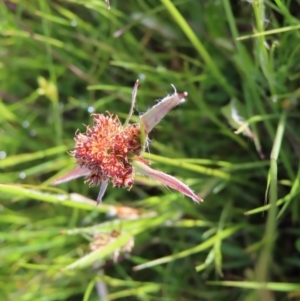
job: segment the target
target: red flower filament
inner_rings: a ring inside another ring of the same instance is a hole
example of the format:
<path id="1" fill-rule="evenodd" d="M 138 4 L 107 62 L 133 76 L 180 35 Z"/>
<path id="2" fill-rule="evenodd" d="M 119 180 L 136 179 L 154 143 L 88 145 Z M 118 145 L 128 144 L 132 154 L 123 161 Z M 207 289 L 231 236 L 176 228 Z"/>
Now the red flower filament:
<path id="1" fill-rule="evenodd" d="M 78 165 L 82 168 L 86 168 L 90 170 L 90 174 L 86 178 L 89 185 L 98 185 L 105 181 L 111 181 L 115 187 L 120 187 L 131 188 L 134 182 L 134 170 L 130 162 L 131 158 L 136 155 L 140 155 L 142 148 L 140 137 L 140 128 L 139 124 L 129 124 L 124 129 L 117 116 L 98 114 L 94 114 L 94 123 L 92 127 L 87 126 L 86 134 L 77 133 L 75 137 L 75 150 L 70 153 L 76 160 Z"/>

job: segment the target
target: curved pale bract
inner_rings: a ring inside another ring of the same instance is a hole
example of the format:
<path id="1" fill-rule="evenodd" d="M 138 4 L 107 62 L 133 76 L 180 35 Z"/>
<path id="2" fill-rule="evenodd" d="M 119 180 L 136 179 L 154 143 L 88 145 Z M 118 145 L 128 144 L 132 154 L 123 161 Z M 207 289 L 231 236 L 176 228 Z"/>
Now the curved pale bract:
<path id="1" fill-rule="evenodd" d="M 106 191 L 108 184 L 108 180 L 106 180 L 102 182 L 100 186 L 100 188 L 97 199 L 97 205 L 102 202 L 102 199 Z"/>
<path id="2" fill-rule="evenodd" d="M 52 185 L 56 185 L 70 181 L 77 178 L 82 177 L 89 175 L 90 171 L 90 170 L 86 168 L 82 168 L 78 166 L 74 169 L 68 172 L 62 176 L 58 178 L 51 183 Z"/>
<path id="3" fill-rule="evenodd" d="M 175 89 L 175 93 L 162 99 L 159 103 L 154 106 L 141 116 L 140 119 L 141 128 L 145 131 L 146 135 L 153 129 L 170 110 L 181 103 L 185 101 L 185 97 L 187 97 L 188 93 L 186 92 L 181 93 L 177 93 Z"/>
<path id="4" fill-rule="evenodd" d="M 171 188 L 176 190 L 189 197 L 194 201 L 198 203 L 203 201 L 204 200 L 197 195 L 185 184 L 180 181 L 174 177 L 159 171 L 155 170 L 151 168 L 147 165 L 139 161 L 134 161 L 134 163 L 133 164 L 137 172 L 141 174 L 157 181 Z"/>

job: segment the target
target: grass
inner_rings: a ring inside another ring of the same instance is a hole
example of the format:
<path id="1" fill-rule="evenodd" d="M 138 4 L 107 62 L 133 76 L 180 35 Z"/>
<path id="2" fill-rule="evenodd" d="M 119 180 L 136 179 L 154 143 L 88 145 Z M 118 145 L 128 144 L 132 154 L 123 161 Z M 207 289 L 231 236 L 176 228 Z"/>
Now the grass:
<path id="1" fill-rule="evenodd" d="M 299 300 L 300 200 L 299 80 L 300 76 L 299 51 L 300 0 L 208 1 L 167 0 L 155 1 L 111 1 L 109 11 L 104 0 L 30 1 L 15 0 L 1 3 L 0 28 L 1 37 L 0 48 L 0 210 L 0 294 L 1 300 L 41 301 L 62 300 L 74 301 L 113 300 L 227 300 Z M 90 113 L 108 111 L 119 116 L 123 123 L 130 108 L 131 92 L 136 79 L 140 80 L 135 113 L 136 117 L 172 91 L 170 84 L 174 84 L 179 92 L 189 92 L 187 101 L 170 112 L 151 134 L 150 152 L 145 154 L 154 168 L 175 176 L 187 184 L 205 200 L 199 205 L 151 180 L 137 175 L 135 184 L 130 191 L 109 187 L 101 205 L 94 204 L 99 188 L 89 188 L 81 178 L 53 188 L 49 183 L 73 167 L 74 163 L 67 152 L 74 147 L 74 135 L 77 129 L 84 132 L 84 124 L 91 124 Z M 88 251 L 91 243 L 98 243 L 101 247 L 93 252 Z"/>

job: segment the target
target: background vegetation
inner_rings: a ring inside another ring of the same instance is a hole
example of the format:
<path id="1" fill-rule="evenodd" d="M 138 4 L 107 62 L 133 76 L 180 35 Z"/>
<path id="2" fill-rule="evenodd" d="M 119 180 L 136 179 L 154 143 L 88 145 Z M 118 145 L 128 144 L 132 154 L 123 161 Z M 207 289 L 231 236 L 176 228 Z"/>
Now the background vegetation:
<path id="1" fill-rule="evenodd" d="M 58 300 L 216 300 L 300 300 L 300 230 L 299 226 L 300 184 L 299 91 L 300 83 L 300 0 L 250 1 L 193 1 L 189 0 L 133 1 L 111 0 L 111 11 L 102 0 L 16 0 L 1 2 L 0 39 L 0 201 L 0 294 L 1 300 L 43 301 Z M 171 83 L 180 91 L 189 92 L 187 101 L 167 115 L 151 135 L 150 158 L 153 167 L 173 175 L 190 185 L 205 201 L 198 204 L 149 180 L 138 177 L 131 191 L 109 187 L 102 204 L 97 208 L 94 201 L 99 188 L 90 188 L 79 179 L 55 188 L 50 186 L 51 181 L 73 167 L 74 163 L 66 152 L 74 147 L 73 137 L 77 129 L 84 131 L 84 125 L 91 122 L 90 113 L 109 111 L 124 120 L 129 110 L 132 86 L 138 77 L 141 82 L 138 93 L 136 117 L 172 90 Z M 115 250 L 130 249 L 133 238 L 136 243 L 129 257 L 122 252 L 118 258 Z M 90 253 L 89 246 L 92 241 L 97 251 Z M 245 135 L 233 133 L 238 127 Z"/>

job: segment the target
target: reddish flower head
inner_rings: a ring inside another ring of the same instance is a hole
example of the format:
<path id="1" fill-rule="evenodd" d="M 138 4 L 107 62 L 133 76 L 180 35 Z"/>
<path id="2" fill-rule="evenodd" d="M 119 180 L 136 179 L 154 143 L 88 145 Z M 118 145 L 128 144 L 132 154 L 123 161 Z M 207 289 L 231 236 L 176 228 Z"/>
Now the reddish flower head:
<path id="1" fill-rule="evenodd" d="M 105 181 L 112 181 L 113 185 L 117 187 L 122 187 L 129 188 L 133 185 L 134 177 L 133 168 L 129 161 L 134 155 L 140 155 L 142 148 L 140 137 L 140 133 L 139 124 L 130 124 L 124 129 L 117 116 L 98 114 L 94 114 L 94 125 L 91 127 L 88 126 L 85 134 L 80 133 L 76 134 L 75 139 L 76 143 L 75 150 L 70 153 L 76 160 L 78 165 L 82 168 L 90 169 L 90 174 L 86 177 L 90 185 L 98 185 Z"/>
<path id="2" fill-rule="evenodd" d="M 90 185 L 101 185 L 99 194 L 96 201 L 100 203 L 109 182 L 118 187 L 131 188 L 134 182 L 134 170 L 182 193 L 190 197 L 197 202 L 203 200 L 191 190 L 188 186 L 171 176 L 153 169 L 148 166 L 148 162 L 140 156 L 147 143 L 149 133 L 171 109 L 184 101 L 187 93 L 177 93 L 174 87 L 175 93 L 166 97 L 140 117 L 140 123 L 128 124 L 134 108 L 138 85 L 138 80 L 133 89 L 131 109 L 124 125 L 121 124 L 117 116 L 100 114 L 94 114 L 94 122 L 93 126 L 87 126 L 86 134 L 76 133 L 75 138 L 75 149 L 70 153 L 76 160 L 78 167 L 55 181 L 54 185 L 74 179 L 78 177 L 85 176 L 87 181 Z"/>

